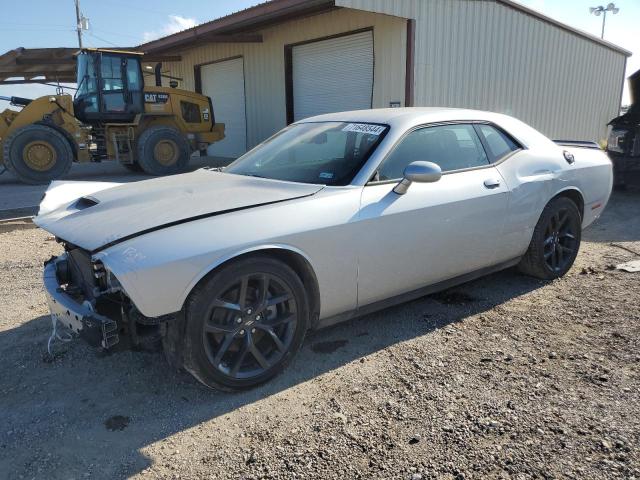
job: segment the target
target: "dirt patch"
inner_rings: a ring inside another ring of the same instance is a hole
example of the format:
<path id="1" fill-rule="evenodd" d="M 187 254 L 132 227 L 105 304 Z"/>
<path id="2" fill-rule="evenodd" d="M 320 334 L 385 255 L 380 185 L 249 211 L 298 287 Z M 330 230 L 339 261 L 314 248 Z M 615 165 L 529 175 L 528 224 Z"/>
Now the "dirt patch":
<path id="1" fill-rule="evenodd" d="M 55 345 L 56 361 L 42 362 L 51 326 L 41 286 L 42 263 L 61 248 L 39 230 L 21 230 L 0 234 L 0 408 L 0 478 L 96 478 L 345 479 L 503 479 L 566 478 L 583 479 L 640 478 L 640 274 L 606 268 L 638 258 L 612 242 L 640 252 L 640 194 L 633 192 L 616 196 L 600 221 L 584 233 L 585 240 L 574 268 L 563 278 L 547 284 L 508 270 L 459 287 L 440 296 L 430 296 L 309 335 L 306 346 L 283 374 L 258 389 L 234 395 L 208 391 L 187 374 L 171 372 L 160 353 L 126 352 L 101 356 L 80 341 Z"/>

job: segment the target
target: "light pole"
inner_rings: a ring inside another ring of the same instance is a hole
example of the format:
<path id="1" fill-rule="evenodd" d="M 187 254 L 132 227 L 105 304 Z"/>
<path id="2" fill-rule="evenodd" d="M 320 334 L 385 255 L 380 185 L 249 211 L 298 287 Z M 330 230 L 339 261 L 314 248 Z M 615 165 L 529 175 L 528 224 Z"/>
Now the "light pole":
<path id="1" fill-rule="evenodd" d="M 616 7 L 614 3 L 609 3 L 605 8 L 604 6 L 592 7 L 589 9 L 590 13 L 591 13 L 597 16 L 603 15 L 602 28 L 601 38 L 604 39 L 604 35 L 606 19 L 607 12 L 611 12 L 612 14 L 616 14 L 619 12 L 619 8 Z"/>

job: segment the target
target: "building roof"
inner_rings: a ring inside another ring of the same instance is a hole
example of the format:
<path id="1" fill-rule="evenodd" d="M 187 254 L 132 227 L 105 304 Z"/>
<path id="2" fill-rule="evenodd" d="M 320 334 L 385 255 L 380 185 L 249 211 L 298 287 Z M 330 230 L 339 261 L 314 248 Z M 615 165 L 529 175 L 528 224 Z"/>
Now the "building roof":
<path id="1" fill-rule="evenodd" d="M 255 34 L 259 29 L 296 18 L 306 16 L 340 7 L 340 1 L 336 6 L 336 0 L 270 0 L 248 8 L 213 20 L 165 37 L 139 45 L 138 49 L 145 52 L 161 52 L 174 49 L 179 49 L 200 42 L 261 42 L 261 36 Z M 520 11 L 630 57 L 631 52 L 612 43 L 565 24 L 512 0 L 494 0 L 500 3 Z"/>
<path id="2" fill-rule="evenodd" d="M 138 49 L 147 53 L 163 52 L 172 49 L 181 48 L 201 41 L 210 42 L 262 42 L 262 37 L 253 33 L 264 27 L 293 19 L 311 15 L 336 8 L 334 0 L 272 0 L 254 6 L 219 18 L 153 41 L 148 42 L 138 46 Z"/>
<path id="3" fill-rule="evenodd" d="M 513 0 L 496 0 L 499 2 L 528 14 L 553 25 L 604 46 L 630 57 L 633 53 L 611 42 L 605 40 L 579 29 L 570 26 L 564 23 L 545 15 L 538 11 L 521 4 Z"/>

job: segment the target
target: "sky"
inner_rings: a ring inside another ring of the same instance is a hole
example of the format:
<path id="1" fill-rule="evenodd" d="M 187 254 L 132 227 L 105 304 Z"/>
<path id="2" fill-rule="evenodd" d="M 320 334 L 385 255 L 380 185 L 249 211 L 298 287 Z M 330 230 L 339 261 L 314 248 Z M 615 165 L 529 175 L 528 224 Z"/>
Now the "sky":
<path id="1" fill-rule="evenodd" d="M 85 46 L 97 47 L 132 46 L 205 22 L 262 2 L 253 0 L 120 0 L 80 0 L 82 13 L 90 20 L 90 30 L 84 33 L 83 39 Z M 18 47 L 32 48 L 43 47 L 76 47 L 77 43 L 74 0 L 26 0 L 12 4 L 13 8 L 6 8 L 9 0 L 3 0 L 2 11 L 0 18 L 0 54 Z M 640 69 L 640 0 L 615 0 L 616 5 L 621 9 L 618 15 L 607 15 L 605 39 L 634 52 L 627 65 L 627 76 Z M 589 7 L 608 4 L 592 0 L 517 0 L 522 3 L 555 19 L 599 37 L 602 19 L 589 13 Z M 39 85 L 0 86 L 0 95 L 32 98 L 53 93 L 55 88 Z M 625 84 L 623 104 L 630 103 L 628 88 Z M 0 100 L 0 110 L 9 104 Z"/>

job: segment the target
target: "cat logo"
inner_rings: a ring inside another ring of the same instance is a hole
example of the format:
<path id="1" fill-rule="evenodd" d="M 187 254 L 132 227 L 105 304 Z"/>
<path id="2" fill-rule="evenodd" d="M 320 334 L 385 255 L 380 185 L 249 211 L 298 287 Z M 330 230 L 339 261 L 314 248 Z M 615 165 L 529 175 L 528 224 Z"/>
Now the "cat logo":
<path id="1" fill-rule="evenodd" d="M 145 103 L 160 103 L 164 104 L 165 102 L 166 104 L 169 99 L 169 94 L 163 93 L 149 92 L 144 94 Z"/>

